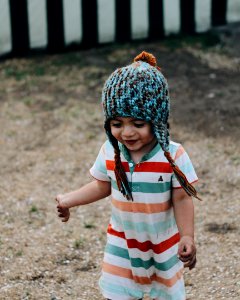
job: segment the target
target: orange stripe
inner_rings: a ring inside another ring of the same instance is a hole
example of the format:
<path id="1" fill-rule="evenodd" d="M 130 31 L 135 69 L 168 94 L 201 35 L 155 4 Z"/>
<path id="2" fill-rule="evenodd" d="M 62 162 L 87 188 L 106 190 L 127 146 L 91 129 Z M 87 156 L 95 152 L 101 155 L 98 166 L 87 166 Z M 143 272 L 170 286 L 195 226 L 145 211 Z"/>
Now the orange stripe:
<path id="1" fill-rule="evenodd" d="M 136 165 L 134 172 L 145 172 L 164 173 L 173 173 L 172 168 L 168 162 L 143 162 L 141 163 Z M 115 163 L 115 162 L 110 160 L 106 160 L 106 164 L 107 170 L 114 171 Z M 122 162 L 125 172 L 130 172 L 128 162 Z"/>
<path id="2" fill-rule="evenodd" d="M 166 279 L 162 277 L 157 276 L 156 273 L 152 275 L 149 277 L 139 276 L 133 275 L 131 270 L 123 267 L 115 266 L 105 262 L 103 262 L 103 271 L 111 274 L 114 275 L 126 278 L 133 280 L 137 283 L 142 284 L 140 285 L 151 284 L 153 280 L 164 285 L 168 287 L 171 287 L 175 285 L 177 281 L 181 279 L 183 274 L 183 269 L 182 269 L 175 274 L 172 278 Z"/>
<path id="3" fill-rule="evenodd" d="M 138 213 L 147 213 L 147 214 L 163 212 L 166 211 L 171 208 L 172 205 L 170 200 L 167 201 L 162 203 L 146 203 L 148 204 L 143 203 L 127 202 L 119 201 L 113 198 L 112 199 L 112 204 L 117 208 L 122 211 Z"/>
<path id="4" fill-rule="evenodd" d="M 114 171 L 115 165 L 115 161 L 107 160 L 106 161 L 106 166 L 107 170 Z M 128 162 L 122 162 L 122 164 L 124 168 L 125 172 L 130 172 Z"/>
<path id="5" fill-rule="evenodd" d="M 181 155 L 185 153 L 185 151 L 183 147 L 181 146 L 180 146 L 177 151 L 175 156 L 174 160 L 177 160 Z"/>

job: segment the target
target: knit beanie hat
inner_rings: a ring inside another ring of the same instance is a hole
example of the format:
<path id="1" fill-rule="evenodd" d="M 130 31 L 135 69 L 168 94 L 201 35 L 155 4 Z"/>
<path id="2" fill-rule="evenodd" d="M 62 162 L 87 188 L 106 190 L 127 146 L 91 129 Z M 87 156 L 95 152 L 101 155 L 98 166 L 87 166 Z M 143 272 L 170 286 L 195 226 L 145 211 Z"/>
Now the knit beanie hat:
<path id="1" fill-rule="evenodd" d="M 153 55 L 144 51 L 135 58 L 133 63 L 123 68 L 119 68 L 112 73 L 105 83 L 102 93 L 102 102 L 105 119 L 105 127 L 106 133 L 110 141 L 114 148 L 115 154 L 115 167 L 114 171 L 116 176 L 116 181 L 119 189 L 128 200 L 133 200 L 132 194 L 128 182 L 126 174 L 121 163 L 119 146 L 117 141 L 111 133 L 110 124 L 110 120 L 116 117 L 130 117 L 147 121 L 151 123 L 153 132 L 173 170 L 179 182 L 188 195 L 198 198 L 195 188 L 189 183 L 186 177 L 177 166 L 170 154 L 169 149 L 169 141 L 168 122 L 170 103 L 168 87 L 167 81 L 161 72 Z"/>

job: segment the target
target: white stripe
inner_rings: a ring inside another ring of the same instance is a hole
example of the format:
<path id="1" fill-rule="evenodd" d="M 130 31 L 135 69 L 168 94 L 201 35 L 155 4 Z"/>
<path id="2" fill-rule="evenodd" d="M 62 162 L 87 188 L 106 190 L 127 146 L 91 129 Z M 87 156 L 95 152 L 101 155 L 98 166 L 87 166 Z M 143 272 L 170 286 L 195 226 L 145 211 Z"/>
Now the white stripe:
<path id="1" fill-rule="evenodd" d="M 153 224 L 157 222 L 160 222 L 167 221 L 173 217 L 174 213 L 173 214 L 173 209 L 168 210 L 167 212 L 163 212 L 152 214 L 134 213 L 134 214 L 130 212 L 119 211 L 116 207 L 112 206 L 112 211 L 114 214 L 115 215 L 120 217 L 122 221 L 134 221 L 135 223 L 140 222 L 145 222 L 148 224 L 151 222 Z"/>
<path id="2" fill-rule="evenodd" d="M 183 266 L 181 262 L 177 263 L 171 268 L 165 271 L 163 271 L 156 269 L 154 265 L 152 266 L 148 269 L 146 269 L 142 267 L 132 267 L 130 263 L 130 260 L 114 255 L 110 254 L 106 252 L 104 256 L 104 262 L 105 262 L 114 266 L 128 269 L 132 271 L 135 276 L 145 277 L 149 277 L 156 273 L 156 275 L 165 279 L 169 279 L 173 277 L 177 272 L 182 269 L 182 265 Z"/>
<path id="3" fill-rule="evenodd" d="M 153 257 L 156 262 L 162 263 L 167 261 L 168 259 L 177 254 L 178 250 L 178 244 L 176 244 L 171 247 L 162 253 L 158 254 L 155 253 L 151 250 L 144 252 L 141 251 L 135 248 L 132 249 L 128 249 L 126 242 L 126 240 L 120 238 L 112 235 L 111 234 L 107 234 L 107 243 L 125 249 L 127 249 L 131 258 L 140 258 L 143 260 L 148 260 Z"/>
<path id="4" fill-rule="evenodd" d="M 28 11 L 29 32 L 30 42 L 30 48 L 42 48 L 46 47 L 47 43 L 47 26 L 46 5 L 46 0 L 28 0 L 28 5 L 27 3 Z"/>
<path id="5" fill-rule="evenodd" d="M 0 54 L 4 54 L 10 52 L 12 48 L 11 39 L 11 31 L 10 16 L 10 12 L 9 1 L 7 0 L 0 0 Z"/>
<path id="6" fill-rule="evenodd" d="M 65 42 L 67 45 L 73 43 L 79 43 L 82 39 L 82 25 L 81 18 L 82 14 L 81 10 L 82 6 L 81 4 L 82 0 L 74 0 L 68 1 L 70 0 L 64 0 L 63 2 L 63 6 L 64 26 L 64 32 Z"/>
<path id="7" fill-rule="evenodd" d="M 172 298 L 170 294 L 170 293 L 174 295 L 177 291 L 182 290 L 184 289 L 183 284 L 183 279 L 176 282 L 174 286 L 170 287 L 169 288 L 157 282 L 152 282 L 152 284 L 150 285 L 142 285 L 136 284 L 133 280 L 126 278 L 120 277 L 106 272 L 102 272 L 102 275 L 99 282 L 101 287 L 101 282 L 102 280 L 106 282 L 111 286 L 111 283 L 120 287 L 125 287 L 131 289 L 142 291 L 144 292 L 142 293 L 150 293 L 150 292 L 153 288 L 161 292 L 162 291 L 163 291 L 169 294 L 169 299 Z M 109 299 L 120 300 L 130 300 L 136 299 L 136 297 L 134 298 L 129 297 L 131 296 L 126 296 L 119 294 L 113 294 L 107 291 L 103 290 L 102 289 L 103 296 Z M 154 297 L 154 299 L 162 299 L 162 297 L 158 298 Z M 185 299 L 184 294 L 181 299 Z M 142 297 L 144 296 L 139 296 Z"/>
<path id="8" fill-rule="evenodd" d="M 135 248 L 133 249 L 129 249 L 129 253 L 132 258 L 140 258 L 143 260 L 149 260 L 152 256 L 154 259 L 154 260 L 160 263 L 167 261 L 168 259 L 176 254 L 178 250 L 178 244 L 176 244 L 162 253 L 158 254 L 154 253 L 152 250 L 146 251 L 148 252 L 143 252 Z"/>
<path id="9" fill-rule="evenodd" d="M 148 35 L 149 24 L 148 23 L 148 0 L 131 0 L 131 29 L 132 39 L 146 38 Z"/>
<path id="10" fill-rule="evenodd" d="M 160 176 L 162 176 L 162 181 L 160 183 L 169 182 L 171 181 L 172 173 L 168 173 L 152 172 L 138 172 L 136 171 L 131 174 L 130 172 L 126 172 L 128 179 L 129 182 L 133 182 L 152 183 L 159 183 L 159 181 Z M 110 170 L 107 170 L 109 176 L 115 180 L 115 175 L 114 171 Z"/>
<path id="11" fill-rule="evenodd" d="M 180 0 L 164 0 L 163 3 L 163 9 L 164 25 L 164 29 L 165 35 L 174 34 L 176 34 L 180 32 Z"/>
<path id="12" fill-rule="evenodd" d="M 235 22 L 240 21 L 240 1 L 238 0 L 228 0 L 227 3 L 227 14 L 226 16 L 227 22 Z"/>
<path id="13" fill-rule="evenodd" d="M 105 181 L 110 182 L 110 181 L 109 177 L 99 171 L 93 167 L 89 170 L 89 171 L 91 175 L 92 176 L 96 179 L 101 181 Z"/>
<path id="14" fill-rule="evenodd" d="M 115 40 L 115 1 L 111 0 L 98 0 L 98 29 L 99 43 L 104 43 L 111 42 Z"/>
<path id="15" fill-rule="evenodd" d="M 155 266 L 151 266 L 147 271 L 146 269 L 141 267 L 137 268 L 131 268 L 134 274 L 134 275 L 139 276 L 146 277 L 144 276 L 150 277 L 154 274 L 155 274 L 159 277 L 166 279 L 170 279 L 178 272 L 182 269 L 182 264 L 178 264 L 178 263 L 171 268 L 165 271 L 162 271 L 155 268 Z M 171 287 L 170 288 L 171 290 Z"/>
<path id="16" fill-rule="evenodd" d="M 127 278 L 121 277 L 102 271 L 103 277 L 106 279 L 110 279 L 112 280 L 108 280 L 110 284 L 111 282 L 116 283 L 117 283 L 117 284 L 125 286 L 130 288 L 134 288 L 133 284 L 136 284 L 136 288 L 135 286 L 136 289 L 137 285 L 133 280 Z M 115 280 L 113 280 L 114 277 Z"/>
<path id="17" fill-rule="evenodd" d="M 167 191 L 163 193 L 148 193 L 134 192 L 133 194 L 135 203 L 148 203 L 148 204 L 152 203 L 156 204 L 157 203 L 161 203 L 165 202 L 169 200 L 170 191 Z M 122 194 L 119 190 L 112 189 L 112 197 L 120 201 L 129 202 Z"/>
<path id="18" fill-rule="evenodd" d="M 125 287 L 130 289 L 137 290 L 141 292 L 142 289 L 143 292 L 146 288 L 146 286 L 141 286 L 141 290 L 140 288 L 139 290 L 139 285 L 134 282 L 133 280 L 123 277 L 118 276 L 102 271 L 102 275 L 99 281 L 101 287 L 101 280 L 103 280 L 109 284 L 110 285 L 112 283 L 121 287 L 125 288 Z M 109 299 L 120 300 L 128 300 L 132 299 L 134 300 L 137 298 L 131 298 L 129 295 L 125 296 L 121 294 L 112 294 L 108 292 L 103 290 L 103 296 Z"/>
<path id="19" fill-rule="evenodd" d="M 113 255 L 107 252 L 105 252 L 103 261 L 112 265 L 124 268 L 131 269 L 130 260 L 128 259 L 126 259 L 116 255 Z"/>
<path id="20" fill-rule="evenodd" d="M 195 3 L 195 16 L 196 28 L 196 32 L 205 32 L 210 29 L 211 25 L 211 0 L 196 0 Z"/>

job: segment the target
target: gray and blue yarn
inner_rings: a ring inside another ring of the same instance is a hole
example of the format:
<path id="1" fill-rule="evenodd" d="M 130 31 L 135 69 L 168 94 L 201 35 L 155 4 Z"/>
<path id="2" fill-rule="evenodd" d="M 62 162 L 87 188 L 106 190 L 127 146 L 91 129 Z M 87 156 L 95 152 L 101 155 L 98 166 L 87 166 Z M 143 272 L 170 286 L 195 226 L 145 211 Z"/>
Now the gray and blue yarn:
<path id="1" fill-rule="evenodd" d="M 169 133 L 167 127 L 167 123 L 169 115 L 170 102 L 169 98 L 168 85 L 166 80 L 162 73 L 156 68 L 145 62 L 137 61 L 128 66 L 115 70 L 106 81 L 102 93 L 102 103 L 105 116 L 105 127 L 108 138 L 111 134 L 106 123 L 110 120 L 116 117 L 130 117 L 144 120 L 152 124 L 153 131 L 163 151 L 169 151 Z M 111 141 L 112 137 L 108 139 Z"/>

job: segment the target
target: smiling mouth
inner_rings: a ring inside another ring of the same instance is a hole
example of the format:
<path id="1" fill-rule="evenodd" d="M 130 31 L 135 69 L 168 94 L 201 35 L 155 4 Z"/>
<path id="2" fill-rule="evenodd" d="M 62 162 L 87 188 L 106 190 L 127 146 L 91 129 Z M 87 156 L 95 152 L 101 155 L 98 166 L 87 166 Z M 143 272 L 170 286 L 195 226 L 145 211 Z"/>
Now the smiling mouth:
<path id="1" fill-rule="evenodd" d="M 129 145 L 133 145 L 138 141 L 134 140 L 126 140 L 125 143 Z"/>

